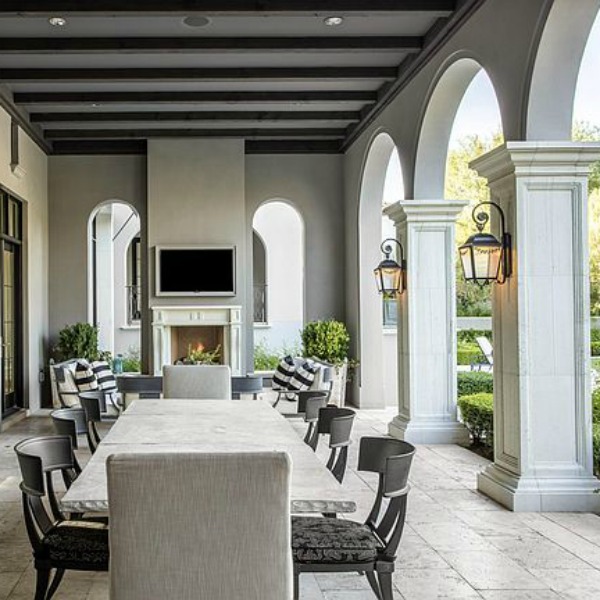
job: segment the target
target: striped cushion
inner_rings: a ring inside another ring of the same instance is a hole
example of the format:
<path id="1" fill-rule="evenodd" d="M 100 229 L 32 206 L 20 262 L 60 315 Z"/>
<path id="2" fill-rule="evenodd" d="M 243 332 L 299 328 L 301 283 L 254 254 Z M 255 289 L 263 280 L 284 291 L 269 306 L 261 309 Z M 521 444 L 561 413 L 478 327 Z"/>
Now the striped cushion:
<path id="1" fill-rule="evenodd" d="M 78 361 L 75 369 L 74 378 L 79 392 L 93 391 L 98 389 L 98 382 L 94 373 L 90 365 L 87 361 Z"/>
<path id="2" fill-rule="evenodd" d="M 311 361 L 306 361 L 301 365 L 297 366 L 295 371 L 288 384 L 288 390 L 295 392 L 307 390 L 311 387 L 315 379 L 317 372 L 320 367 Z"/>
<path id="3" fill-rule="evenodd" d="M 280 362 L 276 369 L 272 379 L 272 390 L 284 390 L 288 389 L 288 384 L 296 368 L 293 357 L 289 356 L 285 356 Z"/>
<path id="4" fill-rule="evenodd" d="M 112 371 L 108 363 L 101 360 L 92 362 L 91 365 L 92 370 L 97 380 L 99 389 L 108 392 L 116 391 L 117 387 L 116 380 Z"/>

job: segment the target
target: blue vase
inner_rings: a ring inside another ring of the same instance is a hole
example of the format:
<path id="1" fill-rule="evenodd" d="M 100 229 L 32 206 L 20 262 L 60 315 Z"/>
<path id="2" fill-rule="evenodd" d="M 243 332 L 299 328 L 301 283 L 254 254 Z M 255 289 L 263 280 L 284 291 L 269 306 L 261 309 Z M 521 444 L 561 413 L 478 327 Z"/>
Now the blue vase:
<path id="1" fill-rule="evenodd" d="M 122 354 L 117 354 L 115 358 L 113 360 L 113 371 L 115 374 L 119 374 L 123 373 L 123 359 Z"/>

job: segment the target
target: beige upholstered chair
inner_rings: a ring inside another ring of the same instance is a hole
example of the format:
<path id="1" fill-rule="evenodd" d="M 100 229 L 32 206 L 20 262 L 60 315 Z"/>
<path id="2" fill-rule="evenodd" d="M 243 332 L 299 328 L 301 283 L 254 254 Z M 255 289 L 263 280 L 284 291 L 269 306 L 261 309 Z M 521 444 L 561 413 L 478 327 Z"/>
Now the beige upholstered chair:
<path id="1" fill-rule="evenodd" d="M 110 456 L 107 462 L 110 535 L 110 600 L 231 600 L 237 598 L 248 600 L 292 600 L 292 567 L 290 521 L 290 461 L 287 453 L 268 453 L 230 453 L 212 454 L 194 453 L 118 454 Z"/>
<path id="2" fill-rule="evenodd" d="M 163 397 L 177 399 L 231 399 L 231 371 L 229 366 L 225 365 L 174 365 L 163 367 Z"/>

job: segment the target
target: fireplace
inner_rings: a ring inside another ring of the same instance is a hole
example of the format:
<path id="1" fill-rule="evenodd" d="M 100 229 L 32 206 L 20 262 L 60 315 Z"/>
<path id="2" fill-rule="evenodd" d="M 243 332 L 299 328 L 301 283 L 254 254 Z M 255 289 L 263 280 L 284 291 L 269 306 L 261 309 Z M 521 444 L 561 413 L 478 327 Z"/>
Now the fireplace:
<path id="1" fill-rule="evenodd" d="M 189 346 L 195 349 L 199 343 L 208 351 L 220 346 L 220 363 L 229 365 L 233 375 L 241 375 L 242 355 L 241 324 L 241 306 L 156 306 L 151 308 L 152 312 L 153 348 L 153 369 L 155 375 L 161 375 L 163 365 L 171 365 L 187 355 Z"/>

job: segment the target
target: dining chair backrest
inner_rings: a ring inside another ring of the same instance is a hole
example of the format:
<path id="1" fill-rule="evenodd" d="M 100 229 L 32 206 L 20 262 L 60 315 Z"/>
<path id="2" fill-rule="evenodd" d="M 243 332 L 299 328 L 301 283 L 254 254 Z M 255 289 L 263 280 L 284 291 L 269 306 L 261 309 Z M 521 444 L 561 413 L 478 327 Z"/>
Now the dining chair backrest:
<path id="1" fill-rule="evenodd" d="M 408 478 L 413 457 L 416 450 L 412 444 L 392 438 L 380 437 L 363 437 L 360 442 L 358 462 L 358 470 L 379 474 L 379 484 L 374 503 L 366 523 L 384 544 L 383 555 L 394 558 L 402 533 L 406 516 L 407 498 L 409 489 Z"/>
<path id="2" fill-rule="evenodd" d="M 52 475 L 57 471 L 61 472 L 66 488 L 70 486 L 77 476 L 70 435 L 57 435 L 55 436 L 42 436 L 26 439 L 18 443 L 15 447 L 22 478 L 20 487 L 24 495 L 24 503 L 26 523 L 31 543 L 34 547 L 50 528 L 54 521 L 59 521 L 64 519 L 55 491 Z M 47 498 L 52 512 L 48 513 L 42 499 Z"/>
<path id="3" fill-rule="evenodd" d="M 60 435 L 70 435 L 73 448 L 78 450 L 78 435 L 87 435 L 87 424 L 85 412 L 83 408 L 62 408 L 52 412 L 51 417 L 56 433 Z"/>
<path id="4" fill-rule="evenodd" d="M 250 600 L 292 600 L 292 581 L 290 505 L 290 460 L 286 453 L 191 453 L 117 454 L 108 457 L 107 465 L 110 532 L 110 600 L 143 600 L 161 598 L 227 600 L 244 597 Z"/>
<path id="5" fill-rule="evenodd" d="M 351 443 L 351 435 L 353 423 L 356 413 L 352 409 L 333 406 L 327 406 L 320 409 L 317 423 L 316 434 L 317 439 L 314 443 L 315 450 L 318 443 L 318 436 L 322 434 L 329 434 L 329 439 L 330 455 L 327 463 L 327 467 L 341 484 L 345 474 L 348 456 L 348 448 Z"/>
<path id="6" fill-rule="evenodd" d="M 167 399 L 221 399 L 228 400 L 232 399 L 231 376 L 231 368 L 227 365 L 164 365 L 163 370 L 163 397 Z"/>
<path id="7" fill-rule="evenodd" d="M 297 413 L 306 415 L 304 417 L 305 421 L 308 421 L 306 414 L 307 410 L 307 405 L 310 399 L 317 398 L 325 399 L 324 403 L 321 402 L 316 404 L 313 401 L 313 407 L 311 411 L 310 416 L 314 418 L 315 422 L 318 415 L 318 408 L 326 405 L 329 397 L 329 391 L 325 390 L 307 390 L 298 392 L 298 398 Z M 314 410 L 315 406 L 318 406 L 315 413 Z"/>
<path id="8" fill-rule="evenodd" d="M 88 443 L 91 452 L 94 453 L 101 440 L 96 424 L 102 421 L 102 408 L 106 409 L 104 393 L 99 391 L 80 392 L 79 397 L 81 405 L 85 413 L 87 431 L 86 431 Z"/>

